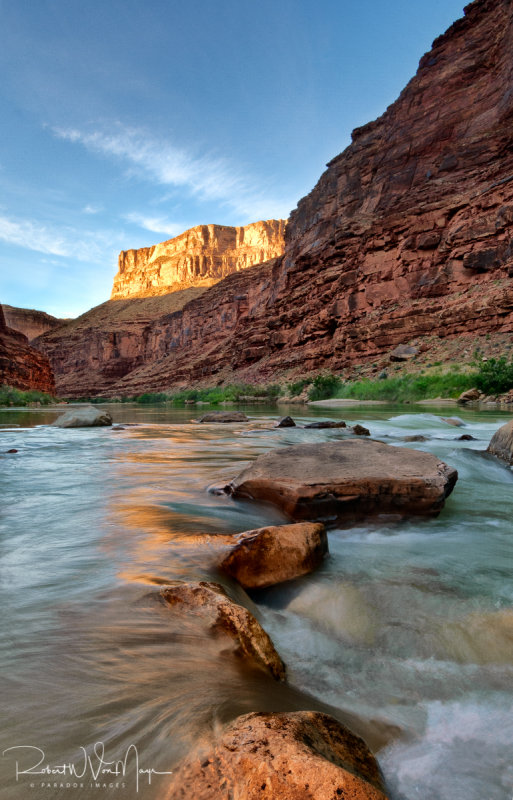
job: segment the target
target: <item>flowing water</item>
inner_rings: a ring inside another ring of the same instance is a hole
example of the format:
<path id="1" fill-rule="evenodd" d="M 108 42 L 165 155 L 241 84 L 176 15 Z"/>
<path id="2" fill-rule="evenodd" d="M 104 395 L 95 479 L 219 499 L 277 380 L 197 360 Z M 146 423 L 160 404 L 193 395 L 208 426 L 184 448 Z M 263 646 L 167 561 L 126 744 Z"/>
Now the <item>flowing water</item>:
<path id="1" fill-rule="evenodd" d="M 495 430 L 509 418 L 502 413 L 447 409 L 417 412 L 386 406 L 291 410 L 298 422 L 313 418 L 343 418 L 367 425 L 375 438 L 402 447 L 404 435 L 425 434 L 429 440 L 408 446 L 432 452 L 458 469 L 460 481 L 437 519 L 403 521 L 384 518 L 329 533 L 330 555 L 316 574 L 248 596 L 216 572 L 216 548 L 200 544 L 194 534 L 237 532 L 284 520 L 277 511 L 209 493 L 208 486 L 226 483 L 261 452 L 288 444 L 338 440 L 341 430 L 273 429 L 276 409 L 249 408 L 250 422 L 223 426 L 193 424 L 194 410 L 114 405 L 114 422 L 138 423 L 118 432 L 109 428 L 69 430 L 48 427 L 56 411 L 0 411 L 0 443 L 0 598 L 3 620 L 0 645 L 3 717 L 0 768 L 1 795 L 8 800 L 32 798 L 160 797 L 169 771 L 198 744 L 206 746 L 220 726 L 238 715 L 256 710 L 287 710 L 330 707 L 330 711 L 366 735 L 375 748 L 394 800 L 504 800 L 513 796 L 513 471 L 482 454 Z M 256 613 L 288 667 L 289 684 L 279 684 L 237 659 L 222 640 L 208 638 L 190 621 L 153 601 L 160 585 L 176 579 L 215 579 Z M 103 742 L 105 762 L 129 757 L 126 776 L 94 775 L 101 760 L 97 743 Z M 457 429 L 440 419 L 440 413 L 461 415 L 466 427 Z M 63 774 L 27 774 L 68 764 Z M 470 433 L 476 441 L 458 441 L 461 432 Z"/>

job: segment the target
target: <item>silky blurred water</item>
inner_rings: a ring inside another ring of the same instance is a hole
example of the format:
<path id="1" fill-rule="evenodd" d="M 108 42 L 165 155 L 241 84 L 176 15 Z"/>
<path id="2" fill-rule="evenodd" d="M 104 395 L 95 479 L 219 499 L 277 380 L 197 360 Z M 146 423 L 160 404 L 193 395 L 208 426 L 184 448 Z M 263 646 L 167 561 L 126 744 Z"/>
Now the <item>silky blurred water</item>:
<path id="1" fill-rule="evenodd" d="M 207 487 L 226 483 L 250 461 L 268 449 L 301 442 L 335 441 L 345 436 L 343 430 L 274 429 L 278 410 L 260 407 L 245 408 L 251 422 L 228 425 L 200 425 L 192 421 L 198 410 L 112 405 L 115 423 L 136 423 L 118 431 L 109 428 L 68 430 L 49 427 L 57 411 L 1 411 L 0 447 L 0 597 L 2 612 L 0 660 L 3 717 L 0 768 L 2 798 L 26 798 L 159 797 L 167 775 L 141 773 L 137 787 L 133 748 L 126 778 L 91 777 L 95 742 L 104 742 L 106 760 L 122 759 L 132 744 L 138 748 L 139 768 L 168 773 L 197 743 L 207 743 L 221 724 L 248 711 L 331 707 L 330 711 L 368 735 L 374 747 L 389 741 L 377 754 L 394 800 L 503 800 L 513 795 L 513 471 L 482 454 L 495 430 L 510 417 L 495 411 L 473 412 L 453 408 L 408 410 L 387 406 L 281 409 L 293 414 L 297 422 L 341 418 L 366 425 L 374 438 L 435 453 L 460 472 L 456 488 L 438 519 L 404 521 L 383 519 L 329 532 L 330 555 L 316 574 L 248 596 L 216 572 L 216 548 L 204 545 L 196 534 L 237 532 L 285 520 L 276 510 L 208 493 Z M 288 666 L 289 685 L 278 684 L 238 660 L 222 640 L 210 638 L 191 621 L 154 602 L 159 585 L 177 579 L 215 579 L 256 613 Z M 38 750 L 45 751 L 43 765 L 81 764 L 82 748 L 92 759 L 84 777 L 15 774 L 38 763 Z M 422 433 L 428 441 L 406 444 L 403 437 Z M 442 417 L 460 417 L 465 427 L 450 426 Z M 462 432 L 476 439 L 459 442 Z"/>

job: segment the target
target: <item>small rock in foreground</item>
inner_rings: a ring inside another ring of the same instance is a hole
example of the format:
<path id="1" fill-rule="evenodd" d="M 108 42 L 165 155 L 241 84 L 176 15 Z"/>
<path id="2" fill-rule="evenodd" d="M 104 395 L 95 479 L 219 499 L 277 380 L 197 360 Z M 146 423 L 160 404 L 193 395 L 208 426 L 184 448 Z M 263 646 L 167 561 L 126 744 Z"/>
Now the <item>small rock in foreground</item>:
<path id="1" fill-rule="evenodd" d="M 319 712 L 302 711 L 283 713 L 252 713 L 239 717 L 226 729 L 210 751 L 188 759 L 174 774 L 164 800 L 223 800 L 318 800 L 386 800 L 387 796 L 379 766 L 364 741 L 346 728 L 331 716 Z"/>
<path id="2" fill-rule="evenodd" d="M 242 412 L 219 411 L 217 412 L 210 412 L 202 416 L 198 421 L 200 423 L 207 423 L 212 422 L 225 423 L 249 421 L 249 418 Z"/>
<path id="3" fill-rule="evenodd" d="M 476 438 L 469 434 L 464 434 L 460 436 L 459 435 L 458 440 L 463 441 L 476 441 Z"/>
<path id="4" fill-rule="evenodd" d="M 12 448 L 7 451 L 5 451 L 9 454 L 19 453 L 18 452 L 18 450 L 14 448 Z"/>
<path id="5" fill-rule="evenodd" d="M 426 436 L 420 435 L 410 435 L 405 437 L 404 436 L 403 441 L 408 442 L 426 442 L 427 440 Z"/>
<path id="6" fill-rule="evenodd" d="M 276 449 L 260 456 L 227 486 L 227 491 L 237 498 L 247 498 L 271 503 L 296 520 L 319 520 L 388 513 L 406 515 L 434 515 L 439 513 L 457 480 L 457 471 L 431 454 L 407 448 L 396 447 L 372 440 L 351 438 L 332 443 L 304 444 Z"/>
<path id="7" fill-rule="evenodd" d="M 513 420 L 512 420 L 499 428 L 492 438 L 487 450 L 488 453 L 495 456 L 504 461 L 509 465 L 513 465 Z"/>
<path id="8" fill-rule="evenodd" d="M 244 533 L 240 541 L 228 554 L 221 563 L 220 567 L 246 589 L 262 588 L 293 579 L 311 572 L 319 566 L 328 550 L 327 535 L 323 524 L 307 522 L 289 525 L 267 527 Z"/>
<path id="9" fill-rule="evenodd" d="M 67 412 L 58 418 L 52 425 L 56 427 L 65 428 L 94 427 L 99 426 L 112 426 L 112 418 L 109 412 L 92 406 L 86 406 L 82 408 L 75 408 Z"/>
<path id="10" fill-rule="evenodd" d="M 253 615 L 248 610 L 231 599 L 220 584 L 201 581 L 195 582 L 181 583 L 161 590 L 161 596 L 169 605 L 200 616 L 211 631 L 227 635 L 238 643 L 237 651 L 271 673 L 276 680 L 285 680 L 285 667 L 270 638 Z"/>

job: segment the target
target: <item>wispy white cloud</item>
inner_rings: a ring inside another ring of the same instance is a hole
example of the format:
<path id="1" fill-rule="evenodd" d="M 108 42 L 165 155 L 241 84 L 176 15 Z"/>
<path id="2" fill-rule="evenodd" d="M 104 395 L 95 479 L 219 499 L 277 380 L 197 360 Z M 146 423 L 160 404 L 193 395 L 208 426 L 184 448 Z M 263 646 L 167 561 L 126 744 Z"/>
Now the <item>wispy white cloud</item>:
<path id="1" fill-rule="evenodd" d="M 134 212 L 125 215 L 124 219 L 129 222 L 137 225 L 144 229 L 152 232 L 166 234 L 172 237 L 176 236 L 183 232 L 187 226 L 177 224 L 163 217 L 152 217 Z"/>
<path id="2" fill-rule="evenodd" d="M 83 213 L 90 215 L 94 215 L 99 213 L 103 210 L 102 206 L 98 205 L 88 204 L 82 209 Z"/>
<path id="3" fill-rule="evenodd" d="M 69 227 L 58 227 L 46 225 L 35 220 L 15 218 L 15 219 L 0 215 L 0 240 L 10 244 L 41 253 L 80 261 L 104 264 L 115 255 L 116 249 L 120 249 L 124 237 L 120 232 L 112 231 L 79 231 Z"/>
<path id="4" fill-rule="evenodd" d="M 132 174 L 160 185 L 178 187 L 185 189 L 202 201 L 215 201 L 230 208 L 248 221 L 264 217 L 287 216 L 295 201 L 273 197 L 260 181 L 243 174 L 241 170 L 227 159 L 209 154 L 198 156 L 165 140 L 157 138 L 145 130 L 118 126 L 114 132 L 93 131 L 89 132 L 73 128 L 54 128 L 53 132 L 58 138 L 81 145 L 91 152 L 114 158 L 128 166 Z"/>

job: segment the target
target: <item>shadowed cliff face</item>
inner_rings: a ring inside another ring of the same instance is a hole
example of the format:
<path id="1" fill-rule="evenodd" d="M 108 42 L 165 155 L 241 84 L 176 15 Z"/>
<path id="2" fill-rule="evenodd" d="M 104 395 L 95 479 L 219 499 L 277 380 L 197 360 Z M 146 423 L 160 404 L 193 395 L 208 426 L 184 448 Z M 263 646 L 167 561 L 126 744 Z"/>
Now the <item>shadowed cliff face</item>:
<path id="1" fill-rule="evenodd" d="M 18 308 L 3 304 L 2 308 L 7 326 L 15 330 L 24 334 L 30 341 L 46 332 L 57 328 L 68 322 L 67 320 L 56 318 L 44 312 L 30 309 Z"/>
<path id="2" fill-rule="evenodd" d="M 44 392 L 55 393 L 55 387 L 53 375 L 48 358 L 41 353 L 29 346 L 27 337 L 19 332 L 7 327 L 2 309 L 0 305 L 0 385 L 5 384 L 23 390 L 37 389 Z"/>
<path id="3" fill-rule="evenodd" d="M 282 254 L 284 247 L 285 220 L 270 220 L 253 223 L 244 227 L 234 227 L 215 225 L 204 225 L 193 228 L 174 238 L 151 247 L 120 252 L 119 269 L 114 281 L 111 299 L 154 296 L 190 287 L 210 286 L 228 275 Z"/>
<path id="4" fill-rule="evenodd" d="M 128 393 L 194 382 L 214 382 L 237 379 L 266 380 L 278 375 L 313 372 L 326 367 L 336 371 L 357 363 L 371 362 L 397 345 L 434 334 L 443 337 L 513 332 L 513 0 L 477 0 L 420 61 L 418 73 L 380 119 L 354 131 L 352 144 L 330 163 L 314 190 L 300 202 L 288 222 L 284 257 L 230 276 L 170 316 L 156 320 L 151 324 L 151 346 L 137 366 L 111 385 L 112 393 Z M 72 369 L 69 359 L 57 372 Z"/>

